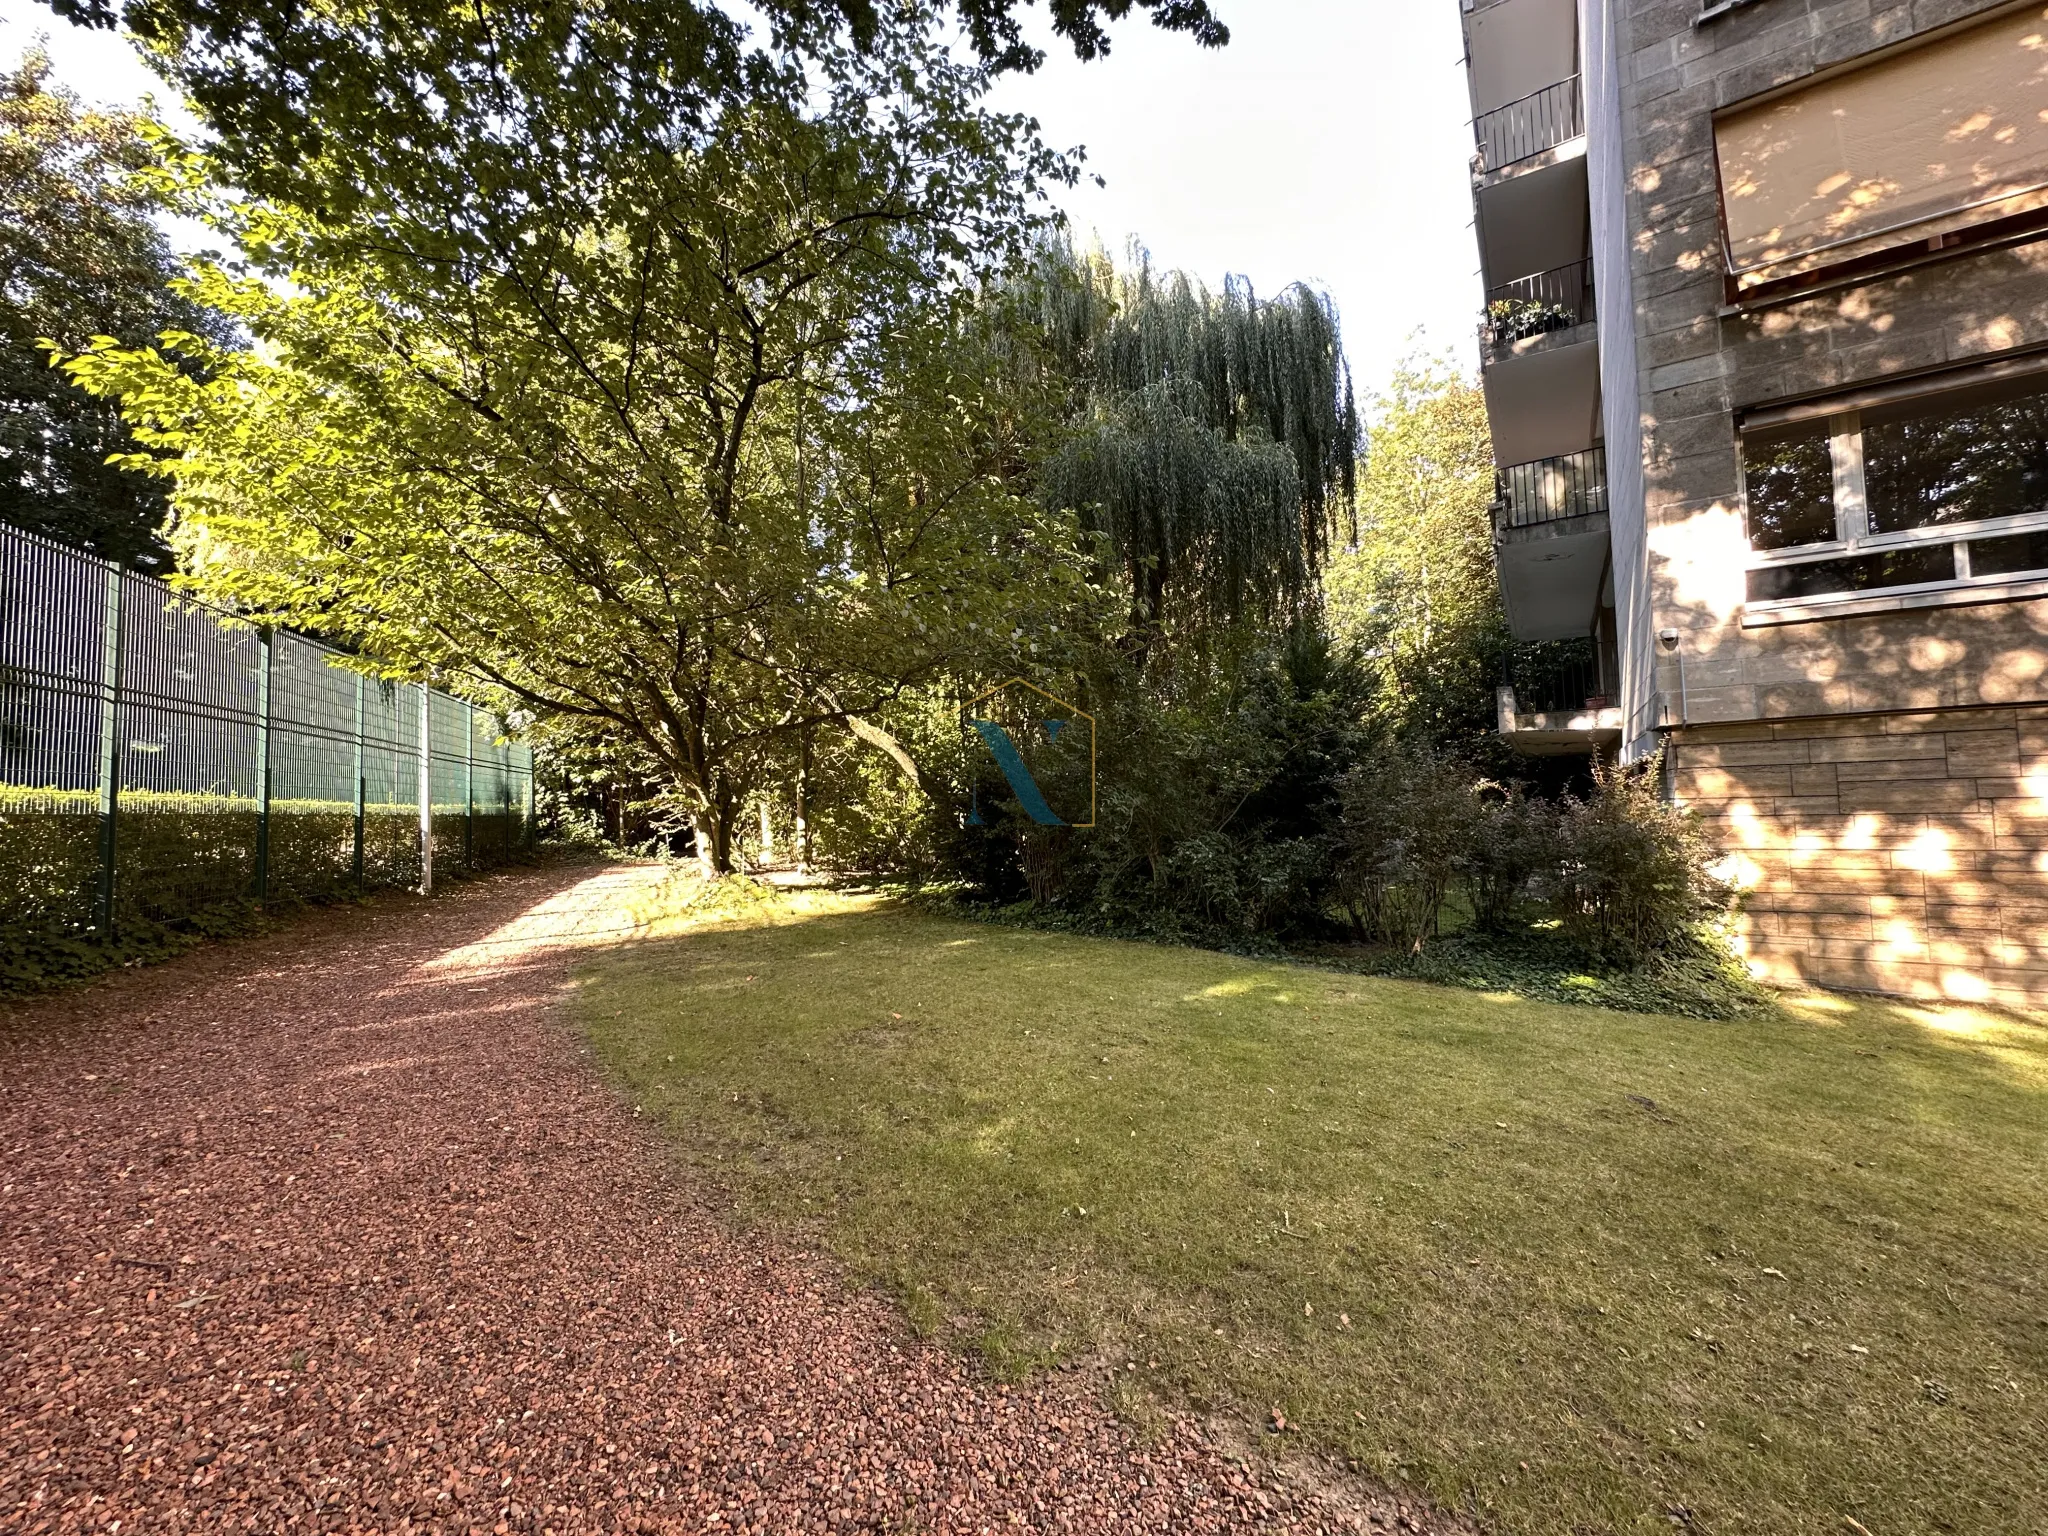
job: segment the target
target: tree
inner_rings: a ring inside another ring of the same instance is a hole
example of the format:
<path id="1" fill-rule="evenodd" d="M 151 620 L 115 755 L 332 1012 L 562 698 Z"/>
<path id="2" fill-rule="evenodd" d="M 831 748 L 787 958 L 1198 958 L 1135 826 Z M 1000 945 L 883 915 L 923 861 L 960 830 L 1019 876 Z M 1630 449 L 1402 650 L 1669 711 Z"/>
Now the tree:
<path id="1" fill-rule="evenodd" d="M 168 555 L 157 534 L 167 504 L 161 487 L 146 474 L 107 465 L 109 455 L 134 453 L 136 446 L 113 403 L 92 398 L 52 367 L 41 341 L 76 351 L 96 335 L 111 335 L 130 345 L 147 345 L 165 330 L 218 333 L 218 321 L 166 287 L 179 265 L 152 217 L 153 195 L 135 176 L 153 161 L 142 120 L 133 113 L 86 111 L 75 95 L 51 84 L 49 57 L 36 48 L 0 79 L 0 518 L 145 569 L 160 569 Z"/>
<path id="2" fill-rule="evenodd" d="M 1489 510 L 1495 481 L 1483 392 L 1442 361 L 1414 357 L 1398 367 L 1367 437 L 1367 462 L 1360 481 L 1357 547 L 1332 559 L 1327 581 L 1327 620 L 1333 635 L 1360 648 L 1377 676 L 1380 714 L 1394 732 L 1444 741 L 1486 732 L 1492 728 L 1493 690 L 1508 640 L 1493 564 Z"/>
<path id="3" fill-rule="evenodd" d="M 374 25 L 387 29 L 387 40 L 419 35 L 461 19 L 459 11 L 437 0 L 381 4 L 373 14 L 260 0 L 52 0 L 52 9 L 84 26 L 123 26 L 151 47 L 165 53 L 198 54 L 215 61 L 209 71 L 191 78 L 204 108 L 214 117 L 270 92 L 277 101 L 255 108 L 254 115 L 274 118 L 280 105 L 289 113 L 300 89 L 290 81 L 323 55 L 316 40 Z M 1135 10 L 1147 12 L 1160 29 L 1190 34 L 1202 47 L 1224 47 L 1231 34 L 1205 0 L 1047 0 L 1053 28 L 1085 60 L 1105 55 L 1111 46 L 1101 21 L 1122 19 Z M 1034 70 L 1044 56 L 1025 43 L 1016 13 L 1033 0 L 955 0 L 958 15 L 981 58 L 1003 70 Z M 788 26 L 843 26 L 864 50 L 884 28 L 879 0 L 763 0 L 757 9 Z M 630 13 L 641 24 L 686 9 L 677 5 Z M 608 14 L 620 17 L 626 9 L 614 4 Z"/>
<path id="4" fill-rule="evenodd" d="M 1036 281 L 1049 348 L 1071 383 L 1067 408 L 1071 435 L 1045 467 L 1043 494 L 1050 505 L 1074 507 L 1113 553 L 1128 591 L 1132 648 L 1141 658 L 1164 634 L 1244 621 L 1283 626 L 1308 612 L 1335 513 L 1352 495 L 1359 433 L 1336 315 L 1328 300 L 1299 284 L 1266 301 L 1234 277 L 1217 296 L 1183 273 L 1156 274 L 1141 250 L 1122 273 L 1100 254 L 1079 258 L 1062 242 L 1041 250 Z"/>
<path id="5" fill-rule="evenodd" d="M 1013 473 L 1036 429 L 1031 402 L 969 303 L 976 283 L 1021 253 L 1037 225 L 1037 187 L 1063 170 L 1022 121 L 980 109 L 989 71 L 959 62 L 913 17 L 893 21 L 862 50 L 819 44 L 802 63 L 748 53 L 714 99 L 620 44 L 614 90 L 592 93 L 580 63 L 549 70 L 530 36 L 471 90 L 451 91 L 431 135 L 330 143 L 331 154 L 375 173 L 346 205 L 230 201 L 218 213 L 253 258 L 292 289 L 209 267 L 188 290 L 240 318 L 263 346 L 240 354 L 185 340 L 219 375 L 201 384 L 147 349 L 102 345 L 70 364 L 94 392 L 122 400 L 145 443 L 169 450 L 179 547 L 192 581 L 262 621 L 298 624 L 345 640 L 392 672 L 435 675 L 547 717 L 596 722 L 647 755 L 675 784 L 711 868 L 731 868 L 735 822 L 750 793 L 812 730 L 860 723 L 907 687 L 1051 643 L 1080 593 L 1071 526 L 1016 493 Z M 280 171 L 273 184 L 318 192 L 329 171 Z"/>

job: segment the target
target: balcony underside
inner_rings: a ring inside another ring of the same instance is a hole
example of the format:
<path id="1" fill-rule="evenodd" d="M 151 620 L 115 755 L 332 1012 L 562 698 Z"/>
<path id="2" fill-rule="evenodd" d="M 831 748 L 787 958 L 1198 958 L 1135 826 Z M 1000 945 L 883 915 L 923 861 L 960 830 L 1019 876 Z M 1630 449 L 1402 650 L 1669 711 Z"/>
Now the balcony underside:
<path id="1" fill-rule="evenodd" d="M 1585 325 L 1536 339 L 1542 344 L 1494 355 L 1484 370 L 1483 383 L 1497 463 L 1512 464 L 1576 453 L 1590 448 L 1600 437 L 1600 372 L 1596 327 Z"/>
<path id="2" fill-rule="evenodd" d="M 1575 72 L 1578 68 L 1576 10 L 1573 0 L 1485 0 L 1466 6 L 1465 32 L 1475 115 L 1483 115 Z"/>
<path id="3" fill-rule="evenodd" d="M 1530 756 L 1564 756 L 1616 750 L 1621 742 L 1621 712 L 1617 707 L 1571 712 L 1516 713 L 1500 733 L 1512 751 Z"/>
<path id="4" fill-rule="evenodd" d="M 1584 258 L 1588 253 L 1588 189 L 1585 162 L 1585 139 L 1579 138 L 1529 162 L 1483 178 L 1476 194 L 1477 228 L 1485 285 L 1489 287 L 1529 273 L 1553 269 Z"/>
<path id="5" fill-rule="evenodd" d="M 1592 627 L 1602 599 L 1608 562 L 1609 518 L 1603 511 L 1526 526 L 1497 528 L 1495 536 L 1496 558 L 1509 625 L 1515 639 L 1526 642 L 1560 640 L 1586 635 Z"/>

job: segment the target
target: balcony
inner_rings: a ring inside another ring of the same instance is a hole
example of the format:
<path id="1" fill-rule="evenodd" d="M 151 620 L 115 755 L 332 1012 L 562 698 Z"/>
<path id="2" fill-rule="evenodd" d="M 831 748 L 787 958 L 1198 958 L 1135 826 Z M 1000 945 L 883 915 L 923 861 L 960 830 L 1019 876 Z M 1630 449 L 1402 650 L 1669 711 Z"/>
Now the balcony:
<path id="1" fill-rule="evenodd" d="M 1475 169 L 1483 176 L 1490 176 L 1534 159 L 1584 136 L 1586 130 L 1581 77 L 1573 75 L 1476 117 L 1474 124 L 1478 153 Z"/>
<path id="2" fill-rule="evenodd" d="M 1606 514 L 1608 509 L 1605 447 L 1595 447 L 1585 451 L 1512 466 L 1497 472 L 1496 531 Z"/>
<path id="3" fill-rule="evenodd" d="M 1611 651 L 1604 666 L 1595 640 L 1583 637 L 1553 645 L 1519 651 L 1511 657 L 1506 678 L 1497 691 L 1498 730 L 1512 750 L 1534 756 L 1564 755 L 1616 749 L 1620 744 L 1621 722 L 1619 707 L 1608 695 L 1605 679 L 1615 671 Z"/>
<path id="4" fill-rule="evenodd" d="M 1592 261 L 1587 258 L 1490 288 L 1486 294 L 1486 312 L 1481 328 L 1482 344 L 1497 350 L 1526 350 L 1526 343 L 1594 321 L 1596 312 Z"/>
<path id="5" fill-rule="evenodd" d="M 1584 451 L 1512 465 L 1500 471 L 1493 511 L 1496 558 L 1510 630 L 1517 640 L 1532 642 L 1570 639 L 1588 634 L 1610 588 L 1608 503 L 1604 449 L 1597 446 Z"/>

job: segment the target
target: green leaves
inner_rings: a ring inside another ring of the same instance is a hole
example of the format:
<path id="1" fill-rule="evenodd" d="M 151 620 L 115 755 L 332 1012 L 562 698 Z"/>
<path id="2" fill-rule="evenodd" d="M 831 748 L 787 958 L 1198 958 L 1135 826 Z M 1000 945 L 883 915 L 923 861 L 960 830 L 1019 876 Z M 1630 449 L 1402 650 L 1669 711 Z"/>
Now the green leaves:
<path id="1" fill-rule="evenodd" d="M 1053 358 L 1070 380 L 1070 439 L 1045 467 L 1043 494 L 1050 505 L 1074 507 L 1107 540 L 1129 589 L 1132 625 L 1142 646 L 1177 627 L 1190 632 L 1243 619 L 1269 624 L 1303 616 L 1319 574 L 1335 512 L 1350 504 L 1358 431 L 1335 313 L 1327 299 L 1298 286 L 1263 302 L 1238 278 L 1214 296 L 1182 273 L 1156 274 L 1139 252 L 1130 270 L 1119 272 L 1100 254 L 1079 258 L 1064 243 L 1041 247 L 1030 292 Z"/>
<path id="2" fill-rule="evenodd" d="M 1017 256 L 1040 223 L 1036 186 L 1064 169 L 1020 121 L 980 110 L 985 71 L 959 62 L 916 16 L 879 22 L 864 52 L 821 43 L 808 68 L 740 47 L 714 18 L 689 35 L 731 69 L 705 76 L 668 19 L 627 5 L 482 8 L 415 36 L 401 7 L 375 24 L 309 10 L 305 78 L 365 89 L 267 151 L 224 106 L 209 121 L 260 202 L 224 194 L 216 217 L 262 265 L 261 280 L 202 266 L 186 290 L 240 319 L 257 346 L 210 357 L 211 382 L 184 380 L 160 353 L 115 347 L 81 354 L 73 376 L 124 405 L 146 444 L 171 451 L 178 544 L 193 582 L 263 618 L 337 636 L 389 674 L 430 675 L 610 744 L 674 783 L 713 866 L 729 867 L 734 818 L 811 730 L 836 727 L 950 671 L 993 666 L 1056 629 L 1070 586 L 1072 519 L 1041 510 L 1015 488 L 1039 414 L 1012 347 L 968 312 L 969 280 Z M 235 61 L 179 53 L 171 66 L 197 77 Z M 377 50 L 389 43 L 416 71 L 386 71 Z"/>
<path id="3" fill-rule="evenodd" d="M 1507 639 L 1494 569 L 1488 510 L 1495 480 L 1482 391 L 1440 363 L 1415 358 L 1398 369 L 1370 433 L 1360 492 L 1357 546 L 1332 560 L 1327 581 L 1327 619 L 1333 634 L 1359 648 L 1375 670 L 1383 723 L 1402 734 L 1447 739 L 1490 730 L 1498 659 Z"/>
<path id="4" fill-rule="evenodd" d="M 51 82 L 49 60 L 38 48 L 0 78 L 0 518 L 132 564 L 155 566 L 166 554 L 155 533 L 165 511 L 162 490 L 134 470 L 147 465 L 113 407 L 87 397 L 50 366 L 65 351 L 86 344 L 145 344 L 166 328 L 201 331 L 215 323 L 192 303 L 165 291 L 176 261 L 151 216 L 160 172 L 153 126 L 132 112 L 92 110 Z"/>

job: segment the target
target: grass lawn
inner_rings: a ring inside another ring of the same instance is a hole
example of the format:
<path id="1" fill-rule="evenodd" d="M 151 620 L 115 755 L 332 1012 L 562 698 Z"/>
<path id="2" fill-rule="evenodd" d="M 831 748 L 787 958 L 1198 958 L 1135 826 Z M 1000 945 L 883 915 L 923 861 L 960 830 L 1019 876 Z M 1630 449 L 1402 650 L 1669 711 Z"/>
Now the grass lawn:
<path id="1" fill-rule="evenodd" d="M 1711 1023 L 1554 1005 L 1168 948 L 976 925 L 865 897 L 812 894 L 724 922 L 682 922 L 584 963 L 575 1006 L 616 1082 L 751 1219 L 801 1231 L 898 1293 L 918 1327 L 976 1346 L 1004 1373 L 1063 1358 L 1113 1361 L 1125 1405 L 1186 1402 L 1263 1426 L 1276 1406 L 1294 1429 L 1269 1441 L 1316 1448 L 1513 1532 L 1853 1532 L 2048 1533 L 2048 1029 L 1991 1014 L 1811 997 L 1773 1017 Z"/>

